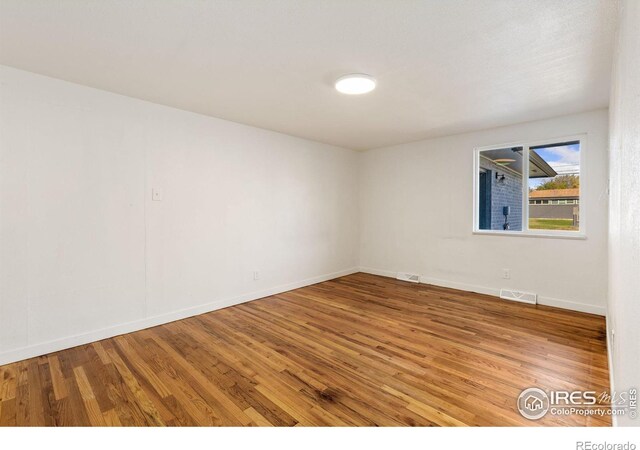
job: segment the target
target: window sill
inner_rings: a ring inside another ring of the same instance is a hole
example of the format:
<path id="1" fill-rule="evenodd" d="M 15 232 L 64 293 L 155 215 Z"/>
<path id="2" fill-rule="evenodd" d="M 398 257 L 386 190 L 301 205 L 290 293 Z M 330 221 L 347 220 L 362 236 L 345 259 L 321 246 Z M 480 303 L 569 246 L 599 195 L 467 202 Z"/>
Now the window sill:
<path id="1" fill-rule="evenodd" d="M 579 232 L 543 232 L 521 231 L 511 231 L 489 230 L 476 230 L 472 232 L 475 235 L 509 236 L 515 237 L 542 238 L 560 239 L 579 240 L 586 240 L 587 238 L 586 234 Z"/>

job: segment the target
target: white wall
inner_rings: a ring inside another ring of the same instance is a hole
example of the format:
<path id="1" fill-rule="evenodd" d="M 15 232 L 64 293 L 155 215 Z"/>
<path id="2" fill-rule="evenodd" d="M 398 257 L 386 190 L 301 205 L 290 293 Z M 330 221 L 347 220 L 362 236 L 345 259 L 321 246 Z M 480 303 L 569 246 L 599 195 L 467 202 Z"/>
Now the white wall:
<path id="1" fill-rule="evenodd" d="M 0 364 L 207 311 L 354 271 L 357 264 L 357 156 L 355 152 L 141 101 L 5 67 L 0 70 Z M 153 187 L 163 189 L 163 202 L 150 201 Z M 258 282 L 252 279 L 255 270 L 261 272 Z"/>
<path id="2" fill-rule="evenodd" d="M 605 315 L 607 288 L 607 110 L 586 113 L 367 151 L 362 155 L 360 199 L 361 215 L 360 267 L 366 272 L 390 275 L 403 271 L 420 274 L 424 282 L 497 295 L 501 287 L 536 292 L 541 303 Z M 527 237 L 472 235 L 473 179 L 473 147 L 525 140 L 538 140 L 573 135 L 587 132 L 586 163 L 583 168 L 582 205 L 586 206 L 587 240 L 574 240 Z M 511 280 L 502 280 L 502 268 L 511 269 Z"/>
<path id="3" fill-rule="evenodd" d="M 610 357 L 612 361 L 613 389 L 620 392 L 632 388 L 640 389 L 640 155 L 640 34 L 637 27 L 640 22 L 640 3 L 636 0 L 622 1 L 620 12 L 620 25 L 614 65 L 610 111 L 610 173 L 611 187 L 609 241 L 609 287 L 608 326 L 610 342 Z M 620 425 L 639 425 L 640 421 L 626 415 L 616 418 Z M 615 330 L 615 338 L 610 334 Z"/>
<path id="4" fill-rule="evenodd" d="M 255 128 L 185 112 L 0 66 L 0 364 L 223 307 L 354 271 L 358 265 L 367 271 L 388 275 L 401 271 L 420 273 L 427 282 L 494 294 L 501 286 L 537 292 L 542 303 L 603 314 L 606 308 L 607 262 L 607 114 L 604 110 L 358 153 Z M 473 147 L 520 140 L 559 137 L 588 132 L 583 202 L 587 205 L 588 239 L 574 240 L 472 235 L 472 201 Z M 151 201 L 153 187 L 163 190 L 163 201 Z M 511 269 L 512 280 L 502 280 L 502 267 Z M 257 269 L 261 280 L 252 280 Z"/>

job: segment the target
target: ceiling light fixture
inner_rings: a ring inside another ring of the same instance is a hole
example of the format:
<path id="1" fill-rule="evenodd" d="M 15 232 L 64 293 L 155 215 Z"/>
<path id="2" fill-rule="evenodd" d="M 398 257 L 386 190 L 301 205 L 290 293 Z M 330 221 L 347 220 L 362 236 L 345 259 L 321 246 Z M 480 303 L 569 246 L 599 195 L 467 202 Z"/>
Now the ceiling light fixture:
<path id="1" fill-rule="evenodd" d="M 376 80 L 371 76 L 364 74 L 348 74 L 337 79 L 335 83 L 335 87 L 340 93 L 351 95 L 356 95 L 368 93 L 375 89 L 376 85 Z"/>

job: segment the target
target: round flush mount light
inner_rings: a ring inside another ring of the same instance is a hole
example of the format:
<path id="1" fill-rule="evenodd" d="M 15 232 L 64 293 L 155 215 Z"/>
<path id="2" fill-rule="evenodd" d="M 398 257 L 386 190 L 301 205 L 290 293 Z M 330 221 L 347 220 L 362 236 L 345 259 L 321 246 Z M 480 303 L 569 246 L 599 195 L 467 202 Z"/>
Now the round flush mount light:
<path id="1" fill-rule="evenodd" d="M 348 74 L 337 79 L 335 83 L 335 87 L 340 93 L 351 95 L 356 95 L 368 93 L 375 89 L 376 85 L 376 80 L 369 75 L 363 74 Z"/>

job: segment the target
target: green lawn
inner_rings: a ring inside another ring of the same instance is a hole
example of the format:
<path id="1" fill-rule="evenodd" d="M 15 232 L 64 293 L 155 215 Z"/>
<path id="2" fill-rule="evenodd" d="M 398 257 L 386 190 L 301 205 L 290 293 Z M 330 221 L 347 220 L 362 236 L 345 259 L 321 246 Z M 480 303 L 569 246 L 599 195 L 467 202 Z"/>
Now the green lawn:
<path id="1" fill-rule="evenodd" d="M 556 219 L 534 218 L 529 218 L 529 229 L 561 230 L 577 231 L 579 229 L 573 226 L 573 219 Z"/>

